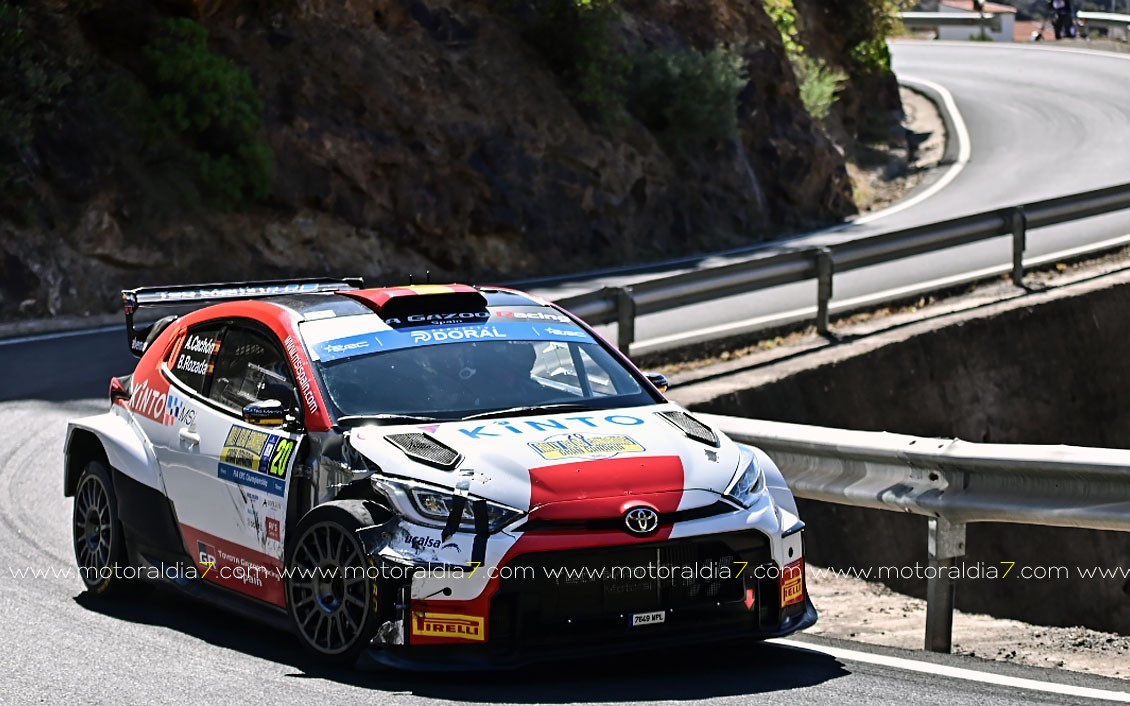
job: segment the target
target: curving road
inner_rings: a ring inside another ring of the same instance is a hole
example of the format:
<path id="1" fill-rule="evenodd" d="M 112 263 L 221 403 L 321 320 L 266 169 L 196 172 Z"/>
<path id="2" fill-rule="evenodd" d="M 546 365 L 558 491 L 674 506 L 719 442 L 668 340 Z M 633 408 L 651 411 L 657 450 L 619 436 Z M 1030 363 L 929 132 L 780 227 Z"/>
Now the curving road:
<path id="1" fill-rule="evenodd" d="M 894 67 L 902 81 L 948 91 L 955 109 L 959 145 L 952 150 L 955 163 L 905 203 L 830 230 L 759 248 L 758 252 L 829 244 L 1013 205 L 1130 182 L 1130 91 L 1123 90 L 1130 75 L 1130 55 L 1000 44 L 920 42 L 893 43 Z M 709 338 L 721 337 L 813 317 L 816 297 L 815 281 L 781 287 L 641 317 L 637 322 L 635 354 L 649 353 Z M 1011 257 L 1011 240 L 1002 238 L 837 275 L 833 311 L 945 286 L 1006 270 Z M 1030 232 L 1027 260 L 1130 234 L 1130 213 L 1124 212 Z M 643 274 L 620 274 L 559 280 L 535 291 L 551 299 L 604 286 L 623 285 L 669 272 L 712 266 L 739 259 L 750 251 L 727 257 L 714 256 Z M 614 337 L 615 327 L 604 327 L 603 334 Z"/>
<path id="2" fill-rule="evenodd" d="M 803 641 L 570 663 L 499 675 L 415 675 L 326 671 L 306 662 L 294 639 L 160 591 L 141 602 L 105 603 L 82 596 L 69 543 L 70 501 L 62 497 L 62 445 L 66 419 L 104 409 L 107 379 L 130 366 L 121 330 L 102 331 L 0 342 L 0 596 L 7 649 L 0 651 L 0 703 L 123 703 L 248 702 L 262 705 L 367 701 L 381 703 L 629 703 L 682 702 L 712 704 L 796 703 L 1035 704 L 1099 703 L 1092 698 L 1130 702 L 1126 683 L 950 656 L 876 649 L 807 638 Z M 948 86 L 967 123 L 972 157 L 932 196 L 885 216 L 812 236 L 807 240 L 836 239 L 1129 180 L 1130 93 L 1119 93 L 1130 65 L 1125 59 L 979 45 L 898 44 L 894 51 L 899 72 Z M 842 299 L 867 295 L 865 284 L 902 287 L 940 276 L 939 266 L 980 267 L 965 255 L 927 257 L 929 268 L 910 271 L 905 263 L 882 275 L 836 281 Z M 789 307 L 807 307 L 812 293 L 805 290 L 794 306 L 785 288 L 728 306 L 711 304 L 690 311 L 702 325 L 734 325 L 724 310 L 737 310 L 741 317 L 778 316 Z M 1130 218 L 1108 217 L 1033 236 L 1034 246 L 1055 248 L 1130 232 Z M 671 318 L 651 317 L 640 323 L 640 334 L 653 342 L 677 335 L 688 311 Z"/>

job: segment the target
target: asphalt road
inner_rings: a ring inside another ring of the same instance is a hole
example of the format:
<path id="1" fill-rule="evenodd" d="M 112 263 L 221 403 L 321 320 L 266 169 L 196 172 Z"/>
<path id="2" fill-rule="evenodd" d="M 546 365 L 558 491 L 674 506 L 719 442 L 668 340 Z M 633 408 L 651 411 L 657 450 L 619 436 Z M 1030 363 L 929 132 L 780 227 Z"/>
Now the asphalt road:
<path id="1" fill-rule="evenodd" d="M 1119 690 L 1128 702 L 1126 683 L 955 657 L 827 643 L 754 645 L 566 663 L 498 675 L 417 675 L 328 671 L 307 662 L 293 638 L 160 591 L 143 600 L 110 604 L 83 596 L 70 545 L 70 500 L 62 497 L 62 444 L 67 419 L 104 410 L 108 376 L 128 372 L 131 360 L 119 330 L 0 343 L 0 608 L 6 640 L 0 659 L 0 703 L 230 703 L 280 704 L 354 702 L 421 704 L 439 702 L 496 703 L 765 703 L 1052 704 L 1095 703 L 1079 693 L 1050 693 L 1007 678 L 1059 681 L 1085 688 Z M 950 85 L 969 125 L 974 155 L 947 188 L 910 209 L 817 238 L 833 238 L 917 219 L 921 221 L 1130 180 L 1130 164 L 1118 163 L 1127 153 L 1123 130 L 1130 117 L 1130 96 L 1114 95 L 1130 65 L 1114 59 L 979 46 L 898 45 L 897 69 Z M 1066 237 L 1099 238 L 1130 231 L 1115 219 L 1095 219 L 1100 224 L 1073 226 Z M 647 337 L 678 333 L 683 318 L 640 326 Z M 971 266 L 965 258 L 934 256 L 930 262 Z M 756 297 L 778 307 L 790 305 L 776 294 Z M 837 280 L 840 297 L 851 297 L 853 289 Z M 727 307 L 713 303 L 702 310 L 718 313 Z M 698 325 L 727 321 L 697 317 Z"/>
<path id="2" fill-rule="evenodd" d="M 1130 55 L 986 43 L 897 42 L 893 46 L 894 66 L 901 80 L 929 83 L 947 89 L 967 134 L 962 141 L 969 157 L 938 173 L 945 186 L 921 201 L 912 194 L 911 202 L 830 230 L 761 249 L 770 252 L 783 248 L 823 245 L 1043 199 L 1130 182 L 1130 91 L 1123 90 L 1130 72 Z M 809 281 L 639 317 L 633 353 L 649 353 L 704 339 L 738 334 L 772 324 L 812 318 L 815 309 L 816 283 Z M 967 280 L 969 273 L 1003 267 L 1011 262 L 1011 240 L 1001 238 L 836 275 L 833 308 L 845 309 L 896 294 L 914 293 L 931 285 Z M 1028 259 L 1130 234 L 1130 213 L 1123 212 L 1029 232 Z M 553 299 L 603 286 L 623 285 L 660 275 L 654 271 L 644 274 L 617 274 L 564 280 L 534 291 Z M 738 257 L 711 257 L 669 268 L 669 272 L 719 265 Z M 615 326 L 603 327 L 604 334 L 613 338 Z"/>

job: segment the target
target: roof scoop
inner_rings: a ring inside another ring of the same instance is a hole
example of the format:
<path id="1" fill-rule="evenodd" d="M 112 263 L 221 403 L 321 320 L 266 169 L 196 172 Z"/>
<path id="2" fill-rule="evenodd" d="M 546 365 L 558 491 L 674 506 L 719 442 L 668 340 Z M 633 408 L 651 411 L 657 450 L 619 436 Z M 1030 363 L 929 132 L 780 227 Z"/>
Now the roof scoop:
<path id="1" fill-rule="evenodd" d="M 689 438 L 709 446 L 720 447 L 720 441 L 717 435 L 712 429 L 689 414 L 682 411 L 657 412 L 660 417 L 680 430 Z"/>

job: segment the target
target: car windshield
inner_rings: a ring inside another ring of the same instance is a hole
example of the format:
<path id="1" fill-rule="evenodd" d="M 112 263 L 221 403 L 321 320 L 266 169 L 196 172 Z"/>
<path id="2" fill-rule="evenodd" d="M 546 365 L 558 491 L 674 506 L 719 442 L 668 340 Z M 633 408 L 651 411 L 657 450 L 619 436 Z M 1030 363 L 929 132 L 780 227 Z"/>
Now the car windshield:
<path id="1" fill-rule="evenodd" d="M 361 417 L 394 423 L 542 412 L 636 406 L 656 402 L 635 377 L 585 331 L 560 314 L 537 307 L 514 307 L 500 311 L 481 312 L 480 317 L 393 328 L 375 317 L 352 317 L 366 321 L 310 322 L 303 324 L 307 342 L 339 419 Z M 358 333 L 355 329 L 365 326 L 375 329 Z"/>

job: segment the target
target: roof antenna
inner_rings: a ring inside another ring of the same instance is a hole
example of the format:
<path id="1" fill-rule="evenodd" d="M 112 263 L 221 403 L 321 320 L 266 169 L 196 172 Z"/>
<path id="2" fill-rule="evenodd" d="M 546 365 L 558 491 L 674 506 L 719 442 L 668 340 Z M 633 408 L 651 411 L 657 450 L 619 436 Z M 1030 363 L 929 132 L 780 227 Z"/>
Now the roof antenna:
<path id="1" fill-rule="evenodd" d="M 426 270 L 426 283 L 429 284 L 430 284 L 430 270 Z"/>
<path id="2" fill-rule="evenodd" d="M 409 285 L 410 287 L 413 283 L 413 276 L 410 272 L 408 276 Z"/>

